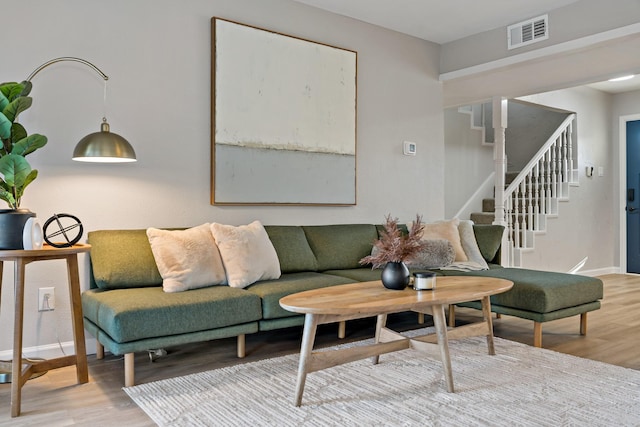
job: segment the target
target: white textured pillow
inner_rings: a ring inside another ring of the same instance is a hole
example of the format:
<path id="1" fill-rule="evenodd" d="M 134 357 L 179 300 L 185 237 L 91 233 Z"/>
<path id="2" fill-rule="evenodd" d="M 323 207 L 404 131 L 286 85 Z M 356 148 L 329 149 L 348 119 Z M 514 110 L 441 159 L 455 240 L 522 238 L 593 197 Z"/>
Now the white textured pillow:
<path id="1" fill-rule="evenodd" d="M 447 221 L 441 221 L 433 223 L 425 224 L 421 239 L 444 239 L 450 241 L 455 251 L 455 261 L 468 261 L 467 256 L 462 246 L 459 231 L 458 232 L 459 219 L 455 218 Z"/>
<path id="2" fill-rule="evenodd" d="M 259 280 L 278 279 L 281 274 L 278 256 L 262 224 L 257 220 L 250 224 L 237 227 L 215 223 L 211 224 L 211 232 L 219 249 L 226 273 L 229 286 L 237 288 L 243 288 Z"/>
<path id="3" fill-rule="evenodd" d="M 487 269 L 489 268 L 479 249 L 473 228 L 473 221 L 469 220 L 460 220 L 458 227 L 461 243 L 464 251 L 467 256 L 468 261 L 476 263 L 483 269 Z"/>
<path id="4" fill-rule="evenodd" d="M 163 280 L 163 291 L 168 292 L 176 292 L 216 285 L 226 284 L 226 277 L 221 258 L 210 230 L 210 224 L 206 223 L 199 226 L 184 230 L 163 230 L 149 227 L 146 232 L 158 269 Z"/>

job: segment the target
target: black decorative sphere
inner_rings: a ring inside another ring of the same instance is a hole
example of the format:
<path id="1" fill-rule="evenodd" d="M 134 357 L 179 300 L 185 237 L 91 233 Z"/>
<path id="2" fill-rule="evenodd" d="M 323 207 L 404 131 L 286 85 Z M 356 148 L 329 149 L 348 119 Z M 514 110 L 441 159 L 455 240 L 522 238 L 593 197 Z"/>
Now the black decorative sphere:
<path id="1" fill-rule="evenodd" d="M 403 262 L 388 262 L 382 271 L 381 280 L 384 286 L 389 289 L 398 290 L 402 290 L 406 288 L 410 281 L 410 274 L 409 270 Z"/>

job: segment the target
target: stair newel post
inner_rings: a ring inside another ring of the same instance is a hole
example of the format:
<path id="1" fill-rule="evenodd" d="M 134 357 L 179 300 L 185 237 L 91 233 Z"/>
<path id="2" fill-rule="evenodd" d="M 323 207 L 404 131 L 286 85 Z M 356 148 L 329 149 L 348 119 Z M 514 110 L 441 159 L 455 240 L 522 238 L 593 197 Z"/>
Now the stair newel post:
<path id="1" fill-rule="evenodd" d="M 495 96 L 492 100 L 492 111 L 493 113 L 492 122 L 494 130 L 494 159 L 495 181 L 495 209 L 494 224 L 507 226 L 505 212 L 505 177 L 507 169 L 507 164 L 505 146 L 505 130 L 507 127 L 507 120 L 508 102 L 506 98 Z M 512 259 L 505 259 L 509 257 L 509 251 L 502 251 L 502 264 L 508 266 L 512 265 Z M 508 243 L 506 235 L 510 230 L 507 229 L 507 233 L 503 234 L 503 247 L 507 247 Z"/>

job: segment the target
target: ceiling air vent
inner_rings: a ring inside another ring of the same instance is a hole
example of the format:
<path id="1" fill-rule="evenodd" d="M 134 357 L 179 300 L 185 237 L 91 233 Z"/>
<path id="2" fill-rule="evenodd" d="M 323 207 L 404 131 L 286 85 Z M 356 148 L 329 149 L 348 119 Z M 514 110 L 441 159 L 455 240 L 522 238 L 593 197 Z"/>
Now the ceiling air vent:
<path id="1" fill-rule="evenodd" d="M 512 49 L 524 46 L 544 40 L 548 39 L 549 35 L 548 30 L 548 15 L 544 15 L 532 19 L 508 26 L 507 30 L 508 40 L 508 49 Z"/>

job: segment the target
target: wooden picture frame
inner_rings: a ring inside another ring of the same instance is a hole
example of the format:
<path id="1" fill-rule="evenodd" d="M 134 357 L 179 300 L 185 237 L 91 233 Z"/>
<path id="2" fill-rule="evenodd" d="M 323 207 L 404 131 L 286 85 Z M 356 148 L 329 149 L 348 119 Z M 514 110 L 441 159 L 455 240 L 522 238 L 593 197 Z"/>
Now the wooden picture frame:
<path id="1" fill-rule="evenodd" d="M 219 205 L 356 205 L 356 180 L 357 52 L 302 39 L 214 17 L 212 21 L 211 168 L 211 204 Z"/>

